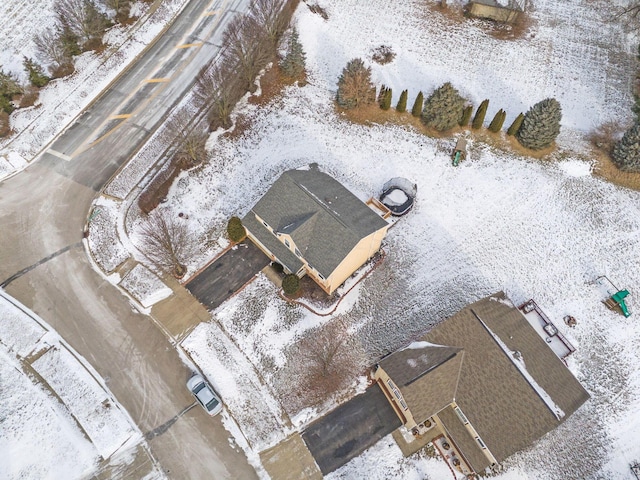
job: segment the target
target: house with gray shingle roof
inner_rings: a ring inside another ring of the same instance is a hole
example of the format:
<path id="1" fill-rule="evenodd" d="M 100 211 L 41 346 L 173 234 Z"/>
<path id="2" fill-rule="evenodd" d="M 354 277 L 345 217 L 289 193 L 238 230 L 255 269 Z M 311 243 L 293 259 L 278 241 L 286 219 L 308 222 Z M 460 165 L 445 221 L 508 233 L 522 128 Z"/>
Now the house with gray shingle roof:
<path id="1" fill-rule="evenodd" d="M 528 446 L 564 421 L 590 397 L 562 361 L 516 307 L 500 292 L 468 306 L 460 312 L 436 326 L 418 341 L 381 359 L 376 368 L 374 375 L 403 424 L 417 436 L 440 441 L 447 449 L 443 454 L 450 464 L 466 474 L 481 473 Z"/>
<path id="2" fill-rule="evenodd" d="M 362 201 L 332 177 L 322 172 L 315 165 L 307 169 L 291 170 L 284 172 L 244 218 L 242 222 L 250 239 L 273 260 L 283 265 L 286 272 L 300 276 L 309 275 L 329 294 L 333 293 L 342 283 L 378 251 L 389 227 L 389 223 L 385 219 L 388 211 L 375 210 Z"/>

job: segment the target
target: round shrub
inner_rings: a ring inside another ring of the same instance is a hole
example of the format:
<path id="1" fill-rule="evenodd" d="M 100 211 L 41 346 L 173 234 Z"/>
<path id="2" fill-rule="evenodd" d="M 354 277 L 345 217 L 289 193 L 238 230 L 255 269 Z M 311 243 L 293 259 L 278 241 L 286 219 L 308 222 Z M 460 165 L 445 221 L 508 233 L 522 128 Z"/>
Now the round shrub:
<path id="1" fill-rule="evenodd" d="M 232 242 L 238 242 L 242 240 L 246 237 L 246 231 L 239 218 L 235 216 L 230 218 L 227 227 L 227 232 L 229 237 Z"/>
<path id="2" fill-rule="evenodd" d="M 298 276 L 294 274 L 287 274 L 283 279 L 282 283 L 282 287 L 285 294 L 289 296 L 294 295 L 299 291 L 300 287 L 300 280 Z"/>

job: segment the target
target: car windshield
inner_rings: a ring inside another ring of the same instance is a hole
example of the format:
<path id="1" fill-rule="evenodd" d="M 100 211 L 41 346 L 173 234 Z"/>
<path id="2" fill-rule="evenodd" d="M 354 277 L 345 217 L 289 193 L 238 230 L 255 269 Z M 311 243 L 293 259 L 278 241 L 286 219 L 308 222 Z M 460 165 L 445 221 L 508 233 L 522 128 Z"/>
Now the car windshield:
<path id="1" fill-rule="evenodd" d="M 217 400 L 210 389 L 203 383 L 195 386 L 194 393 L 202 404 L 206 406 L 207 410 L 211 411 L 211 410 L 217 406 L 219 402 Z"/>

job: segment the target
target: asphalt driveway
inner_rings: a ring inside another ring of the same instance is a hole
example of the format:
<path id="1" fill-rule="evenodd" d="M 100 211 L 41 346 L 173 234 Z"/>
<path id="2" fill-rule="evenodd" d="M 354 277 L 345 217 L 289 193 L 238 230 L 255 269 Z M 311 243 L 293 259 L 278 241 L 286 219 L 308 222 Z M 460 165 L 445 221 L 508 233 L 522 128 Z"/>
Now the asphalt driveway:
<path id="1" fill-rule="evenodd" d="M 365 393 L 356 397 L 314 422 L 303 432 L 302 437 L 324 476 L 337 469 L 376 443 L 382 438 L 400 427 L 401 423 L 379 386 L 375 384 L 367 389 Z"/>
<path id="2" fill-rule="evenodd" d="M 270 263 L 270 259 L 257 247 L 251 241 L 247 240 L 226 252 L 199 273 L 186 284 L 186 288 L 206 307 L 211 310 L 215 309 L 252 279 L 266 266 Z"/>

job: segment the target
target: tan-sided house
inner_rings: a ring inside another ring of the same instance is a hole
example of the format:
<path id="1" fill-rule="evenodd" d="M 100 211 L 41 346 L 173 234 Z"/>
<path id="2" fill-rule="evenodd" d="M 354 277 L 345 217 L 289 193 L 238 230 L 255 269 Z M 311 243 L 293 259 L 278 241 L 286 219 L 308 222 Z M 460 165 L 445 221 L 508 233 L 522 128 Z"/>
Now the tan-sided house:
<path id="1" fill-rule="evenodd" d="M 495 466 L 514 453 L 528 446 L 561 423 L 590 397 L 564 364 L 515 307 L 500 292 L 468 306 L 460 312 L 436 326 L 418 341 L 385 357 L 379 362 L 374 375 L 403 423 L 417 436 L 427 435 L 431 439 L 440 438 L 450 449 L 446 457 L 464 473 L 481 473 L 488 467 Z"/>
<path id="2" fill-rule="evenodd" d="M 301 277 L 308 273 L 328 294 L 333 293 L 341 284 L 380 249 L 381 243 L 390 225 L 383 217 L 388 211 L 375 211 L 335 180 L 314 165 L 307 169 L 290 170 L 283 173 L 247 215 L 242 220 L 250 239 L 273 260 L 283 265 L 286 272 L 296 274 Z"/>

